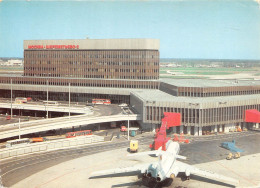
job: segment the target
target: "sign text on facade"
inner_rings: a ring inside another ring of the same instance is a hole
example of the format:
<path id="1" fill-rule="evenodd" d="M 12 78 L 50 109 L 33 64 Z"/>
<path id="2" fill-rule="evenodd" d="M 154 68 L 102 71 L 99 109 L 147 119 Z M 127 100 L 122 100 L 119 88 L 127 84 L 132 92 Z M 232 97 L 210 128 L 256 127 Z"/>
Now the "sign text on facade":
<path id="1" fill-rule="evenodd" d="M 79 45 L 28 45 L 28 49 L 79 49 Z"/>

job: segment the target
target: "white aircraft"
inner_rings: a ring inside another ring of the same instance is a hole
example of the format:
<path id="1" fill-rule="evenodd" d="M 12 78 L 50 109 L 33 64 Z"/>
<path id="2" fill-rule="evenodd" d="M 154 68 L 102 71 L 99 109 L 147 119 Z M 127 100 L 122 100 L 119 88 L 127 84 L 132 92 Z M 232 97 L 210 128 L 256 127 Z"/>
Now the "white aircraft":
<path id="1" fill-rule="evenodd" d="M 121 174 L 138 171 L 136 172 L 143 174 L 143 183 L 146 185 L 150 185 L 158 183 L 162 183 L 172 179 L 172 180 L 177 176 L 179 172 L 184 172 L 187 178 L 190 179 L 190 175 L 192 174 L 210 179 L 213 179 L 221 182 L 225 182 L 229 184 L 239 184 L 238 180 L 221 175 L 208 171 L 200 169 L 195 167 L 176 160 L 177 159 L 187 159 L 184 156 L 178 155 L 180 148 L 179 143 L 169 140 L 166 144 L 166 151 L 162 151 L 161 148 L 156 151 L 151 151 L 133 154 L 127 156 L 135 156 L 147 154 L 156 154 L 160 160 L 152 163 L 136 165 L 132 167 L 121 168 L 99 171 L 92 173 L 92 178 L 97 178 L 106 175 Z"/>

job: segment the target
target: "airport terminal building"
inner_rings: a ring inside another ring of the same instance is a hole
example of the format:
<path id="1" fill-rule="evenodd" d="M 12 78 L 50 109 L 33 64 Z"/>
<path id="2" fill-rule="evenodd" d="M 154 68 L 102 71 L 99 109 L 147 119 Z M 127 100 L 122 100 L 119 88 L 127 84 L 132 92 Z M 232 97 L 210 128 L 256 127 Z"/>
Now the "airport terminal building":
<path id="1" fill-rule="evenodd" d="M 160 124 L 164 112 L 180 112 L 182 116 L 182 126 L 178 127 L 176 131 L 190 134 L 201 135 L 203 130 L 218 131 L 226 131 L 231 127 L 238 125 L 244 125 L 243 116 L 246 109 L 255 109 L 260 110 L 260 81 L 215 80 L 159 79 L 159 40 L 155 39 L 79 39 L 75 40 L 32 40 L 24 41 L 24 71 L 23 75 L 0 75 L 0 97 L 10 98 L 11 86 L 13 93 L 13 98 L 18 97 L 31 97 L 35 100 L 46 100 L 47 89 L 49 93 L 49 100 L 65 101 L 69 101 L 69 86 L 70 84 L 71 101 L 80 102 L 90 101 L 94 98 L 107 98 L 111 99 L 112 103 L 120 103 L 125 102 L 133 106 L 138 113 L 142 114 L 143 120 L 139 123 L 146 128 L 153 128 Z"/>

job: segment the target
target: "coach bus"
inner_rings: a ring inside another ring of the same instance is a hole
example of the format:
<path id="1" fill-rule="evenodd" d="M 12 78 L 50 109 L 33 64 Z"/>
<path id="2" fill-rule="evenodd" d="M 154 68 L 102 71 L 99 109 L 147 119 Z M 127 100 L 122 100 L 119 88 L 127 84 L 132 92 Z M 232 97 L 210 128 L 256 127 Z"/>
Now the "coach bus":
<path id="1" fill-rule="evenodd" d="M 95 104 L 93 105 L 97 104 L 101 104 L 110 105 L 111 104 L 111 100 L 109 99 L 92 99 L 92 104 Z"/>
<path id="2" fill-rule="evenodd" d="M 6 142 L 6 147 L 8 148 L 16 146 L 20 146 L 30 144 L 31 142 L 29 138 L 24 138 L 22 139 L 10 140 Z"/>
<path id="3" fill-rule="evenodd" d="M 28 102 L 27 98 L 20 97 L 16 97 L 15 99 L 15 103 L 19 104 L 23 103 L 27 103 Z"/>
<path id="4" fill-rule="evenodd" d="M 90 130 L 85 130 L 81 131 L 71 132 L 66 133 L 66 138 L 70 138 L 79 136 L 83 136 L 92 135 L 92 131 Z"/>

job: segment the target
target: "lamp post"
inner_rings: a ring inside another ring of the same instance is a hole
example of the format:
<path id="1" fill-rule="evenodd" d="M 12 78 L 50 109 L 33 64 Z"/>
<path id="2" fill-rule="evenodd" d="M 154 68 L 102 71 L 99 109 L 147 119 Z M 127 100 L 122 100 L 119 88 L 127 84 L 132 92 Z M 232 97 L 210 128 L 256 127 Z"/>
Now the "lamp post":
<path id="1" fill-rule="evenodd" d="M 128 108 L 128 129 L 127 127 L 128 133 L 128 141 L 129 139 L 129 123 L 130 119 L 129 121 L 130 116 L 129 118 L 130 114 L 130 111 L 131 113 L 130 107 L 134 107 L 134 105 L 129 107 Z"/>
<path id="2" fill-rule="evenodd" d="M 12 78 L 11 80 L 11 119 L 13 114 L 12 103 Z"/>
<path id="3" fill-rule="evenodd" d="M 21 139 L 20 128 L 20 116 L 19 119 L 19 139 Z"/>
<path id="4" fill-rule="evenodd" d="M 128 133 L 128 141 L 129 139 L 129 112 L 128 115 L 128 129 L 127 127 Z"/>
<path id="5" fill-rule="evenodd" d="M 70 82 L 69 84 L 69 119 L 70 117 Z"/>
<path id="6" fill-rule="evenodd" d="M 47 83 L 47 104 L 45 105 L 48 105 L 48 80 L 46 81 Z M 46 117 L 48 120 L 48 107 L 47 109 Z M 46 109 L 46 106 L 45 107 Z"/>

